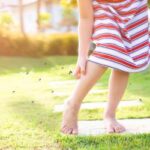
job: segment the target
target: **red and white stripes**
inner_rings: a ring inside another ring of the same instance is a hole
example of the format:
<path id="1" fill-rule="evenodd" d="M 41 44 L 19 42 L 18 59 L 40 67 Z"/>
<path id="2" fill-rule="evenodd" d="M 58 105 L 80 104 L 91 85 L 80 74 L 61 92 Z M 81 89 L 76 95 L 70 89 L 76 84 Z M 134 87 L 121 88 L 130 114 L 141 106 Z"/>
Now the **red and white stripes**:
<path id="1" fill-rule="evenodd" d="M 150 35 L 148 29 L 148 7 L 147 0 L 127 0 L 122 2 L 114 3 L 106 3 L 93 0 L 94 18 L 95 20 L 93 26 L 93 33 L 91 39 L 96 45 L 96 47 L 92 54 L 89 56 L 88 60 L 103 65 L 113 68 L 128 72 L 139 72 L 145 70 L 149 66 L 150 62 Z"/>

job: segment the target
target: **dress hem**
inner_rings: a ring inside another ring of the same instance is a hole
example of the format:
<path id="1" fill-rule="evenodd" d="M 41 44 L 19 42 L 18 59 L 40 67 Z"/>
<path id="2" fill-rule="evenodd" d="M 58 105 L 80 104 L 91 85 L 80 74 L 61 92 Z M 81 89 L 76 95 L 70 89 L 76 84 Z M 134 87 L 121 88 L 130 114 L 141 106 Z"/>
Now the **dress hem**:
<path id="1" fill-rule="evenodd" d="M 97 58 L 94 56 L 90 56 L 87 60 L 95 63 L 99 65 L 113 69 L 122 71 L 130 73 L 138 73 L 143 72 L 149 68 L 150 67 L 150 63 L 149 63 L 143 67 L 138 69 L 134 69 L 128 68 L 122 65 L 120 65 L 124 67 L 127 69 L 118 68 L 120 67 L 115 67 L 109 63 L 108 65 L 108 63 L 104 63 L 96 61 L 95 60 L 94 58 Z M 99 59 L 100 61 L 100 58 Z"/>

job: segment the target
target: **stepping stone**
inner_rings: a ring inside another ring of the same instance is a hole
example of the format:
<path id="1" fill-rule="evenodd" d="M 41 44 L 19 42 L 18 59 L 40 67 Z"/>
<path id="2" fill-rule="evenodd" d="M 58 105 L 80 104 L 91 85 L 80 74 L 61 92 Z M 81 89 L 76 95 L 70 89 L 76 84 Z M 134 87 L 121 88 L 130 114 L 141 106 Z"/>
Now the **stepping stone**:
<path id="1" fill-rule="evenodd" d="M 150 119 L 146 118 L 147 119 L 128 119 L 118 120 L 119 122 L 125 126 L 126 130 L 125 132 L 121 133 L 122 134 L 130 133 L 135 134 L 146 133 L 150 133 Z M 106 131 L 105 127 L 104 126 L 104 122 L 103 120 L 101 121 L 80 121 L 78 122 L 79 130 L 79 135 L 96 135 L 107 134 Z"/>
<path id="2" fill-rule="evenodd" d="M 107 89 L 103 89 L 101 90 L 90 90 L 89 94 L 99 94 L 108 92 L 108 90 Z M 71 92 L 70 93 L 62 92 L 54 92 L 53 95 L 56 96 L 68 96 Z"/>
<path id="3" fill-rule="evenodd" d="M 48 84 L 52 86 L 64 85 L 68 86 L 66 85 L 70 84 L 68 85 L 73 84 L 77 83 L 77 80 L 68 80 L 60 81 L 62 80 L 58 81 L 60 80 L 56 81 L 52 81 L 48 83 Z M 97 82 L 96 85 L 100 85 L 101 84 Z"/>
<path id="4" fill-rule="evenodd" d="M 54 85 L 54 86 L 68 84 L 73 84 L 77 82 L 77 80 L 68 80 L 64 81 L 53 81 L 49 82 L 49 85 Z"/>
<path id="5" fill-rule="evenodd" d="M 82 103 L 81 105 L 81 109 L 95 109 L 102 108 L 106 107 L 107 102 L 95 102 L 91 103 Z M 133 100 L 123 101 L 123 100 L 119 103 L 119 107 L 125 107 L 138 106 L 144 104 L 139 100 Z M 62 112 L 64 109 L 64 104 L 59 104 L 61 105 L 56 105 L 54 108 L 54 112 Z"/>

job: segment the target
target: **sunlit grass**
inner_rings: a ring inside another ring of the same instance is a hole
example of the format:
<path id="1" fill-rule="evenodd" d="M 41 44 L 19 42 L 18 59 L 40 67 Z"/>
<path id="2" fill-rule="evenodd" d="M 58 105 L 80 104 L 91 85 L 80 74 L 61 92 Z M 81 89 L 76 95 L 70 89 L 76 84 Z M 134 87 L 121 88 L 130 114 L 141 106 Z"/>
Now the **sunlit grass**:
<path id="1" fill-rule="evenodd" d="M 66 149 L 80 150 L 89 149 L 87 150 L 111 149 L 116 149 L 116 146 L 119 149 L 129 149 L 141 149 L 144 144 L 144 150 L 148 149 L 150 145 L 148 141 L 150 135 L 120 136 L 111 136 L 85 137 L 69 137 L 58 135 L 62 113 L 53 113 L 54 105 L 63 103 L 76 84 L 63 84 L 59 85 L 51 84 L 51 81 L 56 81 L 75 80 L 69 72 L 74 69 L 77 57 L 71 56 L 65 57 L 57 56 L 55 57 L 49 57 L 37 59 L 29 58 L 20 58 L 16 57 L 12 58 L 4 57 L 0 57 L 0 84 L 1 82 L 0 91 L 0 149 L 5 149 L 9 148 L 14 149 L 53 149 L 57 150 L 61 149 L 68 150 Z M 117 117 L 121 119 L 130 118 L 139 118 L 150 117 L 150 79 L 150 71 L 131 75 L 128 88 L 122 100 L 129 100 L 142 99 L 144 105 L 127 108 L 118 109 L 117 113 Z M 79 120 L 87 120 L 102 119 L 103 108 L 98 109 L 88 110 L 81 110 L 79 116 Z M 107 96 L 108 92 L 97 94 L 88 94 L 83 102 L 107 101 Z M 92 88 L 98 90 L 107 89 L 110 70 L 108 70 L 102 80 L 97 82 L 98 83 Z M 66 92 L 67 96 L 54 95 L 54 92 Z"/>

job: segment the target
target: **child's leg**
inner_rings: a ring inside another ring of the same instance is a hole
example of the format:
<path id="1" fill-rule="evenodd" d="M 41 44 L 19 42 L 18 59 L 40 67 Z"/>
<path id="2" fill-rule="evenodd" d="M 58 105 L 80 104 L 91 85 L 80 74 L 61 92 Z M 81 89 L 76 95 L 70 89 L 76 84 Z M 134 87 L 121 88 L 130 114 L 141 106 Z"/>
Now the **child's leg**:
<path id="1" fill-rule="evenodd" d="M 77 125 L 77 116 L 80 106 L 81 103 L 84 98 L 87 94 L 88 92 L 96 82 L 103 74 L 106 70 L 107 69 L 106 67 L 102 67 L 95 63 L 88 61 L 87 60 L 86 73 L 86 74 L 81 76 L 81 77 L 78 81 L 71 95 L 67 98 L 66 107 L 63 114 L 63 119 L 62 124 L 61 131 L 66 134 L 77 134 L 78 130 Z"/>
<path id="2" fill-rule="evenodd" d="M 106 128 L 109 133 L 112 132 L 121 132 L 125 131 L 125 127 L 116 121 L 115 117 L 115 113 L 118 105 L 124 93 L 127 86 L 129 75 L 129 73 L 117 70 L 113 70 L 110 77 L 109 82 L 109 93 L 108 100 L 109 98 L 108 104 L 104 112 L 104 121 L 106 124 Z"/>

